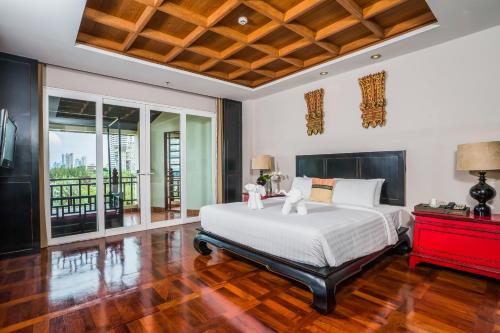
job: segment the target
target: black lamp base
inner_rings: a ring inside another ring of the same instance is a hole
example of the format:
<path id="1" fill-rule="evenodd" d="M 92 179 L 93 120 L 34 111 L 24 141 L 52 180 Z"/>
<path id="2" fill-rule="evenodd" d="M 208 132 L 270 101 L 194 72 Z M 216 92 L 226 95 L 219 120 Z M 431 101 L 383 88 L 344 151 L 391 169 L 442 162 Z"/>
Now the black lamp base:
<path id="1" fill-rule="evenodd" d="M 485 176 L 486 172 L 482 171 L 479 174 L 479 182 L 470 189 L 470 196 L 479 202 L 474 208 L 474 216 L 484 216 L 486 217 L 491 216 L 491 208 L 485 203 L 492 199 L 497 195 L 495 189 L 486 183 L 486 178 Z"/>
<path id="2" fill-rule="evenodd" d="M 256 182 L 258 185 L 265 186 L 267 182 L 266 179 L 263 178 L 263 170 L 260 170 L 260 175 L 257 180 Z"/>

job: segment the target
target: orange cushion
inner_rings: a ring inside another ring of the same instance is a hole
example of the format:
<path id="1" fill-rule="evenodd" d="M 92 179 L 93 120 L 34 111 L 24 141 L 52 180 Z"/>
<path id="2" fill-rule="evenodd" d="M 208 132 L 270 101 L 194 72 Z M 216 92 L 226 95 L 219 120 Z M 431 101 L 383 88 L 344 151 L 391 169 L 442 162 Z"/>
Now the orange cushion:
<path id="1" fill-rule="evenodd" d="M 335 183 L 335 179 L 330 179 L 312 178 L 312 187 L 310 196 L 310 200 L 319 202 L 332 203 L 333 190 Z"/>

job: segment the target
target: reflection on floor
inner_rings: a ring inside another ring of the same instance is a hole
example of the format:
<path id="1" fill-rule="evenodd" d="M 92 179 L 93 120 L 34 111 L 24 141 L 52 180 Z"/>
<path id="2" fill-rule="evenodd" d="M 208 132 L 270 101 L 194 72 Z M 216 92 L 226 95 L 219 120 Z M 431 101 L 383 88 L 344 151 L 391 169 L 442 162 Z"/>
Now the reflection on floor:
<path id="1" fill-rule="evenodd" d="M 180 211 L 166 211 L 162 212 L 154 211 L 152 209 L 151 216 L 151 221 L 154 222 L 159 222 L 168 220 L 177 219 L 181 218 L 181 214 Z M 199 216 L 199 210 L 192 210 L 188 209 L 187 212 L 187 217 L 195 217 Z"/>
<path id="2" fill-rule="evenodd" d="M 209 256 L 201 256 L 193 248 L 192 241 L 199 223 L 185 225 L 99 239 L 43 249 L 40 254 L 0 261 L 0 331 L 11 332 L 207 332 L 404 332 L 497 332 L 500 325 L 500 281 L 422 263 L 413 271 L 408 270 L 408 257 L 392 254 L 372 264 L 362 273 L 344 282 L 338 292 L 336 309 L 327 316 L 320 315 L 308 307 L 312 297 L 310 291 L 292 281 L 273 274 L 260 267 L 217 250 Z"/>

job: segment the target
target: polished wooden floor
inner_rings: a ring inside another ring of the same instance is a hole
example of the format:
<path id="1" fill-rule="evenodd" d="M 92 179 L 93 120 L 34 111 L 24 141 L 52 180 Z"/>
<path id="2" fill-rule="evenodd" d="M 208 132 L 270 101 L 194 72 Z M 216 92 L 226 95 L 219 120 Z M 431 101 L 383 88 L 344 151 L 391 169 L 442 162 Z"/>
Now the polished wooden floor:
<path id="1" fill-rule="evenodd" d="M 216 251 L 209 257 L 199 256 L 191 246 L 197 223 L 183 226 L 156 230 L 50 248 L 37 255 L 0 261 L 0 332 L 264 332 L 500 332 L 500 282 L 494 280 L 433 266 L 421 265 L 413 272 L 408 270 L 407 256 L 390 255 L 372 265 L 360 275 L 345 282 L 339 292 L 337 308 L 328 316 L 321 316 L 310 308 L 311 294 L 303 287 L 246 262 L 234 258 L 221 251 Z"/>

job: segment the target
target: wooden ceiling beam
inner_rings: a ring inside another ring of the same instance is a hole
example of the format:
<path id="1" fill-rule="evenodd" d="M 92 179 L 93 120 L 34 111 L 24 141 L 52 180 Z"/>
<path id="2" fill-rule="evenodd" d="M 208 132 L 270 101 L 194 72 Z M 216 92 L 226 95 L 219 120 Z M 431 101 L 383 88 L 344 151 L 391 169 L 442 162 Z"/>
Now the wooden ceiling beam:
<path id="1" fill-rule="evenodd" d="M 354 41 L 350 43 L 346 44 L 341 47 L 340 54 L 342 55 L 358 49 L 367 45 L 375 43 L 381 40 L 377 37 L 373 35 L 371 35 Z"/>
<path id="2" fill-rule="evenodd" d="M 253 71 L 259 74 L 270 78 L 274 78 L 276 77 L 276 73 L 275 72 L 270 70 L 265 70 L 257 69 Z"/>
<path id="3" fill-rule="evenodd" d="M 127 54 L 135 56 L 142 58 L 147 58 L 153 60 L 157 62 L 164 63 L 166 62 L 166 56 L 155 53 L 152 52 L 147 50 L 135 48 L 128 50 Z"/>
<path id="4" fill-rule="evenodd" d="M 403 22 L 396 24 L 389 28 L 385 29 L 385 34 L 388 38 L 406 31 L 437 21 L 432 13 L 429 12 L 413 18 Z"/>
<path id="5" fill-rule="evenodd" d="M 276 60 L 277 58 L 269 56 L 266 56 L 264 57 L 253 62 L 252 61 L 251 68 L 254 69 L 254 70 L 264 66 Z"/>
<path id="6" fill-rule="evenodd" d="M 214 66 L 219 63 L 219 60 L 215 59 L 209 59 L 204 63 L 200 65 L 200 69 L 202 72 L 207 71 Z"/>
<path id="7" fill-rule="evenodd" d="M 250 72 L 250 69 L 241 68 L 228 74 L 229 79 L 233 80 L 237 78 Z"/>
<path id="8" fill-rule="evenodd" d="M 384 38 L 384 31 L 379 25 L 374 22 L 370 21 L 364 19 L 363 10 L 354 0 L 336 0 L 338 4 L 339 4 L 348 12 L 367 28 L 375 35 L 380 38 Z"/>
<path id="9" fill-rule="evenodd" d="M 211 58 L 213 58 L 218 60 L 222 60 L 222 58 L 219 52 L 217 52 L 209 48 L 202 46 L 192 46 L 186 49 L 188 50 L 198 54 Z"/>
<path id="10" fill-rule="evenodd" d="M 186 48 L 190 46 L 202 35 L 207 31 L 205 28 L 198 26 L 190 33 L 183 39 L 183 47 Z"/>
<path id="11" fill-rule="evenodd" d="M 279 51 L 275 48 L 269 45 L 265 44 L 251 44 L 250 46 L 255 49 L 256 49 L 273 57 L 278 57 L 279 55 Z"/>
<path id="12" fill-rule="evenodd" d="M 251 64 L 248 62 L 243 60 L 237 59 L 225 59 L 224 61 L 231 64 L 241 68 L 251 70 Z"/>
<path id="13" fill-rule="evenodd" d="M 337 21 L 317 31 L 316 34 L 315 39 L 318 41 L 347 29 L 359 23 L 359 20 L 352 16 L 350 16 L 343 19 Z"/>
<path id="14" fill-rule="evenodd" d="M 237 42 L 233 44 L 232 45 L 221 52 L 221 57 L 222 59 L 226 59 L 230 57 L 241 50 L 246 47 L 246 44 L 239 42 Z"/>
<path id="15" fill-rule="evenodd" d="M 312 43 L 308 40 L 304 38 L 302 39 L 297 41 L 284 47 L 279 50 L 279 56 L 282 57 L 283 57 L 301 48 L 311 44 Z"/>
<path id="16" fill-rule="evenodd" d="M 306 60 L 304 62 L 304 66 L 307 67 L 312 66 L 321 62 L 331 59 L 331 56 L 327 54 L 321 54 L 317 56 Z"/>
<path id="17" fill-rule="evenodd" d="M 278 22 L 283 22 L 284 18 L 284 14 L 280 11 L 264 1 L 260 0 L 243 0 L 244 4 L 260 14 Z"/>
<path id="18" fill-rule="evenodd" d="M 207 74 L 220 78 L 225 79 L 223 80 L 228 80 L 229 78 L 228 74 L 223 72 L 217 71 L 206 71 Z"/>
<path id="19" fill-rule="evenodd" d="M 214 26 L 216 24 L 221 20 L 235 8 L 240 5 L 240 0 L 228 0 L 223 4 L 210 15 L 207 19 L 207 26 L 210 27 Z"/>
<path id="20" fill-rule="evenodd" d="M 118 51 L 121 51 L 121 43 L 116 42 L 101 38 L 90 35 L 85 33 L 79 32 L 77 36 L 77 41 L 80 42 L 94 46 L 97 46 L 102 48 L 106 48 Z"/>
<path id="21" fill-rule="evenodd" d="M 176 46 L 183 48 L 184 44 L 184 42 L 182 39 L 166 34 L 162 32 L 150 29 L 147 29 L 142 31 L 139 35 L 154 40 L 171 45 Z"/>
<path id="22" fill-rule="evenodd" d="M 156 0 L 133 0 L 135 1 L 143 4 L 147 6 L 155 6 L 156 4 Z"/>
<path id="23" fill-rule="evenodd" d="M 282 57 L 280 59 L 288 63 L 300 68 L 304 67 L 304 62 L 301 60 L 296 58 L 290 57 Z"/>
<path id="24" fill-rule="evenodd" d="M 169 1 L 165 2 L 165 3 L 158 7 L 158 11 L 159 10 L 163 12 L 176 17 L 180 19 L 198 26 L 207 27 L 207 20 L 204 16 L 184 8 Z"/>
<path id="25" fill-rule="evenodd" d="M 363 17 L 366 21 L 367 20 L 375 16 L 385 12 L 408 1 L 409 0 L 380 0 L 368 6 L 363 9 Z"/>
<path id="26" fill-rule="evenodd" d="M 306 13 L 326 1 L 327 0 L 303 0 L 303 1 L 299 3 L 285 12 L 284 17 L 284 23 L 288 23 L 292 21 L 298 17 Z"/>
<path id="27" fill-rule="evenodd" d="M 122 51 L 125 52 L 130 48 L 137 38 L 138 34 L 139 33 L 143 30 L 156 11 L 156 7 L 147 6 L 135 24 L 135 31 L 128 34 L 127 38 L 125 40 L 122 44 Z"/>
<path id="28" fill-rule="evenodd" d="M 84 11 L 84 17 L 98 23 L 115 28 L 116 29 L 129 32 L 135 32 L 135 25 L 133 22 L 126 20 L 120 18 L 91 8 L 87 6 Z"/>
<path id="29" fill-rule="evenodd" d="M 294 66 L 291 66 L 277 72 L 276 73 L 277 77 L 282 77 L 298 70 L 300 68 L 298 68 Z"/>
<path id="30" fill-rule="evenodd" d="M 183 52 L 185 50 L 181 47 L 175 47 L 170 51 L 169 51 L 167 55 L 165 57 L 165 62 L 169 62 L 176 58 L 179 54 Z"/>
<path id="31" fill-rule="evenodd" d="M 272 78 L 267 77 L 263 77 L 263 78 L 255 80 L 251 82 L 252 87 L 255 87 L 263 84 L 268 82 L 272 80 Z"/>
<path id="32" fill-rule="evenodd" d="M 248 40 L 247 38 L 248 43 L 253 43 L 266 36 L 272 32 L 278 29 L 282 25 L 278 22 L 274 21 L 270 21 L 270 22 L 259 28 L 248 35 Z"/>
<path id="33" fill-rule="evenodd" d="M 318 41 L 314 43 L 322 48 L 335 56 L 339 54 L 340 52 L 340 47 L 330 42 L 322 41 Z"/>
<path id="34" fill-rule="evenodd" d="M 230 38 L 234 40 L 236 40 L 240 42 L 247 43 L 247 36 L 235 30 L 228 27 L 222 26 L 218 26 L 216 27 L 212 27 L 208 29 L 211 31 L 217 33 L 225 37 Z"/>
<path id="35" fill-rule="evenodd" d="M 190 71 L 199 72 L 199 66 L 189 62 L 183 61 L 178 61 L 174 60 L 169 63 L 171 65 L 179 67 L 190 70 Z"/>
<path id="36" fill-rule="evenodd" d="M 302 25 L 294 23 L 284 24 L 284 26 L 290 30 L 291 30 L 304 38 L 320 47 L 329 52 L 335 55 L 339 53 L 340 48 L 332 43 L 322 42 L 317 42 L 315 36 L 314 32 L 308 28 Z"/>

